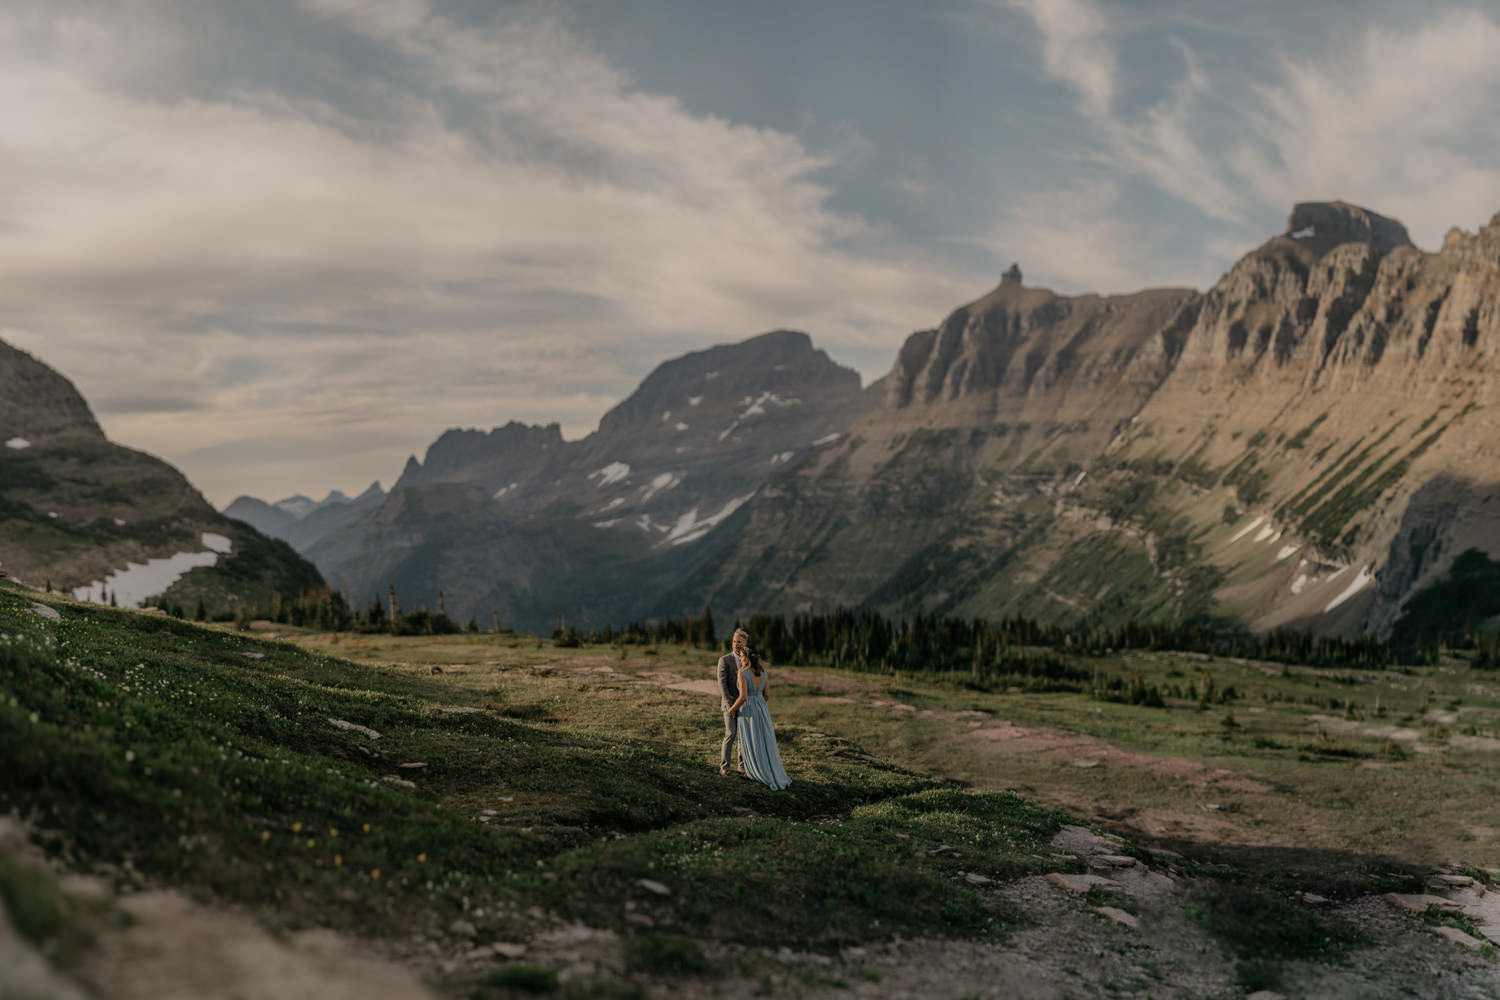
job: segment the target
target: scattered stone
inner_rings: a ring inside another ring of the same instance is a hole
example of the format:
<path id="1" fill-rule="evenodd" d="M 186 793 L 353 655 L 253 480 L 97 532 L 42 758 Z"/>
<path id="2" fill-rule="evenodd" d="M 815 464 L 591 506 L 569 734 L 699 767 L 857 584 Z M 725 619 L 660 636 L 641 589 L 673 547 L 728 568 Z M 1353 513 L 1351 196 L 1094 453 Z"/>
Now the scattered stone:
<path id="1" fill-rule="evenodd" d="M 976 886 L 983 886 L 993 884 L 994 880 L 985 876 L 975 873 L 964 873 L 963 877 L 968 884 Z"/>
<path id="2" fill-rule="evenodd" d="M 1072 766 L 1083 769 L 1098 767 L 1102 763 L 1097 759 L 1087 758 L 1073 761 Z"/>
<path id="3" fill-rule="evenodd" d="M 1128 912 L 1113 906 L 1100 906 L 1095 908 L 1097 912 L 1111 920 L 1133 930 L 1138 930 L 1141 926 L 1138 918 Z"/>
<path id="4" fill-rule="evenodd" d="M 240 655 L 245 658 L 255 660 L 264 659 L 266 654 L 259 652 L 242 652 Z"/>
<path id="5" fill-rule="evenodd" d="M 1123 887 L 1119 882 L 1105 877 L 1087 874 L 1075 874 L 1055 872 L 1047 875 L 1047 880 L 1058 886 L 1075 893 L 1084 894 L 1095 887 L 1111 891 L 1121 890 Z"/>
<path id="6" fill-rule="evenodd" d="M 1469 876 L 1453 874 L 1437 874 L 1430 877 L 1428 881 L 1429 886 L 1439 888 L 1471 888 L 1477 885 L 1476 880 Z"/>
<path id="7" fill-rule="evenodd" d="M 1312 905 L 1320 905 L 1327 904 L 1331 902 L 1329 898 L 1313 893 L 1304 893 L 1302 898 L 1305 903 Z"/>
<path id="8" fill-rule="evenodd" d="M 513 960 L 523 957 L 526 953 L 527 949 L 524 944 L 504 942 L 496 942 L 491 945 L 492 952 L 502 957 Z"/>
<path id="9" fill-rule="evenodd" d="M 449 926 L 449 931 L 456 935 L 473 938 L 477 933 L 477 929 L 474 924 L 467 920 L 460 918 L 454 920 Z"/>
<path id="10" fill-rule="evenodd" d="M 1461 911 L 1461 905 L 1442 897 L 1426 894 L 1404 894 L 1391 892 L 1384 894 L 1383 898 L 1393 905 L 1420 915 L 1426 913 L 1429 906 L 1436 906 L 1440 909 L 1451 912 Z"/>
<path id="11" fill-rule="evenodd" d="M 493 957 L 493 951 L 491 947 L 487 945 L 482 945 L 467 952 L 465 956 L 465 960 L 471 962 L 485 961 Z"/>
<path id="12" fill-rule="evenodd" d="M 1121 868 L 1131 868 L 1140 866 L 1140 862 L 1135 858 L 1128 856 L 1116 854 L 1101 854 L 1096 856 L 1098 860 L 1107 864 L 1112 867 Z"/>
<path id="13" fill-rule="evenodd" d="M 628 912 L 625 918 L 629 924 L 646 928 L 650 928 L 655 926 L 655 922 L 649 915 L 638 912 Z"/>
<path id="14" fill-rule="evenodd" d="M 370 728 L 341 719 L 329 718 L 327 721 L 336 728 L 347 731 L 357 732 L 373 740 L 377 740 L 381 738 L 381 734 Z"/>
<path id="15" fill-rule="evenodd" d="M 57 622 L 61 622 L 61 615 L 56 609 L 38 602 L 34 602 L 30 604 L 30 611 L 48 621 Z"/>
<path id="16" fill-rule="evenodd" d="M 1477 928 L 1481 936 L 1500 946 L 1500 924 L 1491 924 L 1489 925 L 1481 925 Z"/>
<path id="17" fill-rule="evenodd" d="M 443 707 L 439 709 L 441 712 L 451 714 L 467 714 L 478 713 L 482 711 L 480 707 L 466 706 L 460 706 L 456 707 Z"/>
<path id="18" fill-rule="evenodd" d="M 1245 1000 L 1286 1000 L 1285 996 L 1279 993 L 1268 990 L 1261 990 L 1249 995 Z"/>
<path id="19" fill-rule="evenodd" d="M 636 882 L 642 888 L 656 895 L 665 897 L 671 895 L 671 890 L 665 885 L 652 879 L 642 878 Z"/>
<path id="20" fill-rule="evenodd" d="M 1438 925 L 1433 928 L 1435 933 L 1471 950 L 1478 950 L 1484 946 L 1485 942 L 1466 933 L 1455 927 L 1444 925 Z"/>
<path id="21" fill-rule="evenodd" d="M 957 850 L 951 846 L 946 844 L 941 844 L 934 847 L 928 848 L 926 852 L 929 857 L 939 856 L 947 853 L 958 854 Z"/>
<path id="22" fill-rule="evenodd" d="M 391 785 L 411 790 L 415 790 L 418 786 L 412 781 L 394 776 L 382 776 L 381 781 Z"/>
<path id="23" fill-rule="evenodd" d="M 424 762 L 408 762 L 406 763 L 400 763 L 396 766 L 403 769 L 420 769 L 429 766 Z"/>

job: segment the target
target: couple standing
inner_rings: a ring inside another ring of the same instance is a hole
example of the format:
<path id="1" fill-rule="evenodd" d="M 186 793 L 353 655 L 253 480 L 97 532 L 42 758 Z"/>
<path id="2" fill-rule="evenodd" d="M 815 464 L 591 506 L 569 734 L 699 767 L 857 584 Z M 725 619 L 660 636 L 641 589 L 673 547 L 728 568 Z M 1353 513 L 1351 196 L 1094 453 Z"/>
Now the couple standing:
<path id="1" fill-rule="evenodd" d="M 730 778 L 730 751 L 738 736 L 741 773 L 776 790 L 784 789 L 791 783 L 783 767 L 765 697 L 767 682 L 766 671 L 748 642 L 748 635 L 743 628 L 733 632 L 732 651 L 719 659 L 718 676 L 726 731 L 721 746 L 720 775 Z"/>

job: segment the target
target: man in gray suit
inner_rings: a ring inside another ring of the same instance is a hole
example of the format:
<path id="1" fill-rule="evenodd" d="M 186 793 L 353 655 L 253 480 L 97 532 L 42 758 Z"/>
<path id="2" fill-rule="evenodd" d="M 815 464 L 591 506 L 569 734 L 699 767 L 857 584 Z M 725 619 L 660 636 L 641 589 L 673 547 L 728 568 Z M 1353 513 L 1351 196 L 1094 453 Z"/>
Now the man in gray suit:
<path id="1" fill-rule="evenodd" d="M 730 768 L 730 759 L 731 747 L 736 743 L 737 731 L 737 714 L 731 714 L 727 708 L 739 697 L 738 673 L 740 668 L 738 657 L 731 651 L 721 657 L 718 663 L 718 677 L 721 694 L 721 710 L 724 716 L 725 732 L 721 747 L 720 775 L 726 777 L 733 777 Z M 743 773 L 743 763 L 739 769 Z"/>

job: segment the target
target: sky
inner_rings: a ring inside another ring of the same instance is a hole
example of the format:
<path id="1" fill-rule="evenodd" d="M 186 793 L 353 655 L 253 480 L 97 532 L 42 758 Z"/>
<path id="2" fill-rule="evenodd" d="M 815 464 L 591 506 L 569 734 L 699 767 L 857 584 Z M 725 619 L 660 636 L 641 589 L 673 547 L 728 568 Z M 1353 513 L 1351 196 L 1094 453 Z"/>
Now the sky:
<path id="1" fill-rule="evenodd" d="M 243 492 L 268 499 L 387 484 L 445 428 L 552 422 L 581 438 L 661 360 L 779 328 L 799 329 L 869 382 L 886 373 L 903 338 L 990 289 L 1013 260 L 1031 283 L 1070 293 L 1212 283 L 1244 252 L 1282 230 L 1293 202 L 1342 198 L 1402 220 L 1419 246 L 1436 250 L 1449 227 L 1478 228 L 1500 209 L 1500 3 L 1239 0 L 573 0 L 10 1 L 0 15 L 0 336 L 72 377 L 113 439 L 172 461 L 220 507 Z"/>

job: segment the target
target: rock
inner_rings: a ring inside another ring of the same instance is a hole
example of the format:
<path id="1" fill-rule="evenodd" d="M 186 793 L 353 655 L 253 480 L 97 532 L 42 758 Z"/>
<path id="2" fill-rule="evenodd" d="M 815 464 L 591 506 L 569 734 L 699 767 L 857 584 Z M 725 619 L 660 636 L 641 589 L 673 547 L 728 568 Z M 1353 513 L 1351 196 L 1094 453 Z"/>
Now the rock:
<path id="1" fill-rule="evenodd" d="M 994 880 L 985 876 L 975 873 L 964 873 L 963 878 L 968 884 L 976 886 L 984 886 L 994 884 Z"/>
<path id="2" fill-rule="evenodd" d="M 57 622 L 61 622 L 61 614 L 55 609 L 51 607 L 37 602 L 32 602 L 29 608 L 31 612 L 48 621 Z"/>
<path id="3" fill-rule="evenodd" d="M 945 844 L 941 844 L 934 847 L 928 848 L 926 852 L 929 857 L 934 857 L 950 853 L 956 855 L 958 852 L 952 846 Z"/>
<path id="4" fill-rule="evenodd" d="M 1500 924 L 1489 924 L 1487 925 L 1481 925 L 1477 928 L 1481 936 L 1500 946 Z"/>
<path id="5" fill-rule="evenodd" d="M 240 655 L 245 658 L 255 660 L 265 659 L 265 654 L 261 652 L 242 652 Z"/>
<path id="6" fill-rule="evenodd" d="M 657 881 L 647 878 L 637 879 L 637 885 L 646 890 L 656 895 L 665 897 L 671 895 L 671 890 L 665 885 Z"/>
<path id="7" fill-rule="evenodd" d="M 1101 761 L 1093 758 L 1086 758 L 1073 761 L 1071 766 L 1084 769 L 1092 768 L 1100 766 Z"/>
<path id="8" fill-rule="evenodd" d="M 329 718 L 327 721 L 335 727 L 342 730 L 355 732 L 364 735 L 373 740 L 377 740 L 381 738 L 380 734 L 371 728 L 349 722 L 341 719 Z"/>
<path id="9" fill-rule="evenodd" d="M 454 920 L 449 926 L 449 931 L 456 935 L 473 938 L 477 933 L 477 929 L 473 922 L 460 918 Z"/>
<path id="10" fill-rule="evenodd" d="M 1113 921 L 1136 931 L 1140 928 L 1140 922 L 1138 918 L 1128 912 L 1113 906 L 1102 906 L 1094 908 L 1097 912 Z"/>
<path id="11" fill-rule="evenodd" d="M 1261 990 L 1249 995 L 1245 1000 L 1286 1000 L 1285 996 L 1279 993 L 1268 990 Z"/>
<path id="12" fill-rule="evenodd" d="M 1128 856 L 1116 854 L 1101 854 L 1096 856 L 1097 860 L 1117 868 L 1127 868 L 1140 867 L 1141 863 L 1135 858 Z"/>
<path id="13" fill-rule="evenodd" d="M 497 955 L 512 960 L 521 959 L 528 950 L 524 944 L 505 942 L 495 942 L 490 946 L 492 951 Z"/>
<path id="14" fill-rule="evenodd" d="M 442 707 L 438 710 L 443 713 L 454 714 L 467 714 L 478 713 L 482 711 L 480 707 L 466 706 L 458 706 L 454 707 Z"/>
<path id="15" fill-rule="evenodd" d="M 1484 946 L 1484 941 L 1474 937 L 1455 927 L 1444 925 L 1438 925 L 1433 928 L 1435 933 L 1471 950 L 1478 950 Z"/>
<path id="16" fill-rule="evenodd" d="M 394 776 L 383 776 L 380 780 L 385 783 L 406 789 L 415 790 L 418 786 L 412 781 Z"/>
<path id="17" fill-rule="evenodd" d="M 420 769 L 429 766 L 424 762 L 408 762 L 406 763 L 400 763 L 396 766 L 403 769 Z"/>
<path id="18" fill-rule="evenodd" d="M 1476 880 L 1469 876 L 1452 874 L 1435 874 L 1428 879 L 1428 887 L 1441 888 L 1471 888 L 1477 885 Z"/>
<path id="19" fill-rule="evenodd" d="M 1047 880 L 1060 887 L 1072 892 L 1083 894 L 1096 887 L 1110 891 L 1118 891 L 1123 889 L 1122 885 L 1116 881 L 1105 877 L 1087 874 L 1077 874 L 1054 872 L 1047 875 Z"/>
<path id="20" fill-rule="evenodd" d="M 655 922 L 649 915 L 638 912 L 631 912 L 626 914 L 626 921 L 633 925 L 648 928 L 655 926 Z"/>
<path id="21" fill-rule="evenodd" d="M 1462 909 L 1459 904 L 1442 897 L 1426 894 L 1404 894 L 1391 892 L 1384 894 L 1383 898 L 1393 905 L 1417 914 L 1424 914 L 1430 906 L 1436 906 L 1440 909 L 1451 912 L 1456 912 Z"/>
<path id="22" fill-rule="evenodd" d="M 1312 905 L 1320 905 L 1327 904 L 1332 901 L 1326 897 L 1312 893 L 1304 893 L 1302 898 L 1305 903 Z"/>

